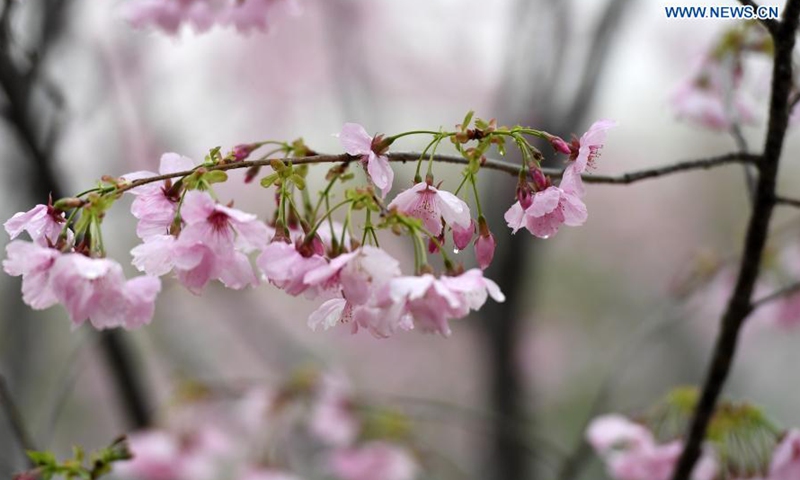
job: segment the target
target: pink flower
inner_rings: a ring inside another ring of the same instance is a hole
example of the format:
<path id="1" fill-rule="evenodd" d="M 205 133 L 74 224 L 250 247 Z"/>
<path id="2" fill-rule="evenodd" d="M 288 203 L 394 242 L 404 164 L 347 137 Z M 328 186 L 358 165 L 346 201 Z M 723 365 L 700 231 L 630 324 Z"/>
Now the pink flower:
<path id="1" fill-rule="evenodd" d="M 145 239 L 144 243 L 134 248 L 131 252 L 134 258 L 133 263 L 138 269 L 151 275 L 160 276 L 175 270 L 178 281 L 195 294 L 201 293 L 206 284 L 213 279 L 218 279 L 228 288 L 239 289 L 259 283 L 247 254 L 262 249 L 270 237 L 270 229 L 253 215 L 216 203 L 206 192 L 190 191 L 185 194 L 180 216 L 185 223 L 177 239 L 170 235 L 153 235 Z"/>
<path id="2" fill-rule="evenodd" d="M 640 424 L 633 422 L 621 415 L 613 414 L 601 416 L 595 419 L 590 423 L 586 433 L 587 442 L 600 454 L 605 455 L 616 449 L 635 448 L 653 442 L 653 437 L 649 430 Z"/>
<path id="3" fill-rule="evenodd" d="M 795 480 L 800 478 L 800 430 L 790 430 L 783 439 L 774 452 L 771 463 L 770 468 L 769 480 Z"/>
<path id="4" fill-rule="evenodd" d="M 588 131 L 581 136 L 577 146 L 577 151 L 575 151 L 573 146 L 572 156 L 574 161 L 575 169 L 575 173 L 583 173 L 587 168 L 592 167 L 597 156 L 599 156 L 600 150 L 603 146 L 606 136 L 608 130 L 616 126 L 617 122 L 610 120 L 599 120 L 592 124 Z"/>
<path id="5" fill-rule="evenodd" d="M 248 33 L 252 30 L 266 30 L 272 17 L 281 10 L 296 14 L 299 9 L 295 0 L 220 0 L 216 1 L 202 0 L 131 0 L 124 4 L 122 13 L 135 28 L 154 26 L 169 34 L 176 34 L 184 23 L 191 24 L 197 32 L 204 32 L 216 24 L 235 26 L 241 33 Z"/>
<path id="6" fill-rule="evenodd" d="M 734 63 L 728 64 L 719 59 L 706 59 L 699 64 L 696 72 L 679 85 L 671 97 L 672 106 L 678 117 L 711 129 L 719 131 L 729 130 L 733 124 L 753 124 L 756 120 L 756 110 L 750 99 L 744 95 L 739 87 L 740 76 Z"/>
<path id="7" fill-rule="evenodd" d="M 180 461 L 181 449 L 178 439 L 166 432 L 156 430 L 136 433 L 128 435 L 128 442 L 133 458 L 128 461 L 114 463 L 114 472 L 126 478 L 131 478 L 151 480 L 174 480 L 182 478 L 182 466 Z"/>
<path id="8" fill-rule="evenodd" d="M 14 240 L 6 246 L 7 257 L 2 264 L 5 272 L 13 276 L 22 276 L 22 287 L 23 301 L 32 308 L 39 310 L 46 309 L 56 304 L 58 300 L 50 287 L 50 279 L 52 268 L 61 253 L 56 249 L 44 247 L 38 244 L 19 240 Z"/>
<path id="9" fill-rule="evenodd" d="M 462 318 L 472 310 L 480 309 L 489 296 L 499 302 L 503 302 L 505 298 L 497 285 L 491 280 L 484 278 L 481 269 L 471 269 L 457 276 L 437 278 L 427 273 L 421 276 L 399 277 L 388 283 L 388 297 L 392 303 L 405 305 L 405 309 L 413 318 L 415 325 L 427 332 L 437 332 L 447 337 L 452 334 L 448 320 Z"/>
<path id="10" fill-rule="evenodd" d="M 316 296 L 319 292 L 319 288 L 314 288 L 304 281 L 306 274 L 315 269 L 327 265 L 326 260 L 321 256 L 313 253 L 309 256 L 305 256 L 298 251 L 294 245 L 279 241 L 276 241 L 266 246 L 256 261 L 265 278 L 279 288 L 284 290 L 289 294 L 295 296 L 305 292 L 310 297 Z"/>
<path id="11" fill-rule="evenodd" d="M 333 259 L 327 264 L 310 271 L 304 276 L 304 283 L 311 286 L 340 285 L 344 298 L 353 304 L 358 305 L 366 304 L 373 296 L 373 292 L 381 287 L 391 279 L 401 274 L 399 262 L 383 250 L 369 245 L 366 245 L 351 253 L 343 254 Z"/>
<path id="12" fill-rule="evenodd" d="M 181 216 L 186 225 L 182 230 L 178 238 L 178 243 L 189 244 L 202 244 L 208 247 L 219 257 L 225 257 L 233 250 L 248 253 L 262 249 L 267 245 L 269 232 L 265 224 L 254 215 L 216 203 L 207 193 L 196 191 L 191 191 L 186 193 L 181 211 Z"/>
<path id="13" fill-rule="evenodd" d="M 351 445 L 356 439 L 362 426 L 355 412 L 349 385 L 346 379 L 337 375 L 326 374 L 322 377 L 318 386 L 317 396 L 309 422 L 309 430 L 315 437 L 329 445 L 343 447 Z"/>
<path id="14" fill-rule="evenodd" d="M 176 215 L 179 198 L 175 193 L 170 191 L 172 183 L 167 181 L 159 183 L 151 183 L 131 189 L 130 193 L 136 196 L 132 204 L 131 209 L 133 216 L 139 220 L 137 226 L 136 232 L 139 237 L 144 240 L 156 235 L 164 235 L 168 233 Z M 162 175 L 191 170 L 195 167 L 194 162 L 187 157 L 183 157 L 176 153 L 166 153 L 162 155 L 158 174 Z M 143 178 L 156 176 L 157 174 L 149 171 L 138 171 L 127 174 L 121 177 L 128 181 L 132 181 Z"/>
<path id="15" fill-rule="evenodd" d="M 395 208 L 402 213 L 422 220 L 425 228 L 434 236 L 439 236 L 442 231 L 442 220 L 447 224 L 462 229 L 468 229 L 472 221 L 468 205 L 452 193 L 437 188 L 425 182 L 421 182 L 398 194 L 389 205 L 390 209 Z"/>
<path id="16" fill-rule="evenodd" d="M 130 329 L 139 327 L 150 322 L 153 316 L 155 299 L 162 286 L 158 278 L 145 276 L 126 281 L 120 265 L 112 260 L 97 258 L 91 258 L 73 252 L 59 256 L 51 268 L 49 276 L 49 284 L 56 299 L 66 307 L 74 326 L 79 326 L 88 319 L 94 327 L 99 329 L 119 327 Z"/>
<path id="17" fill-rule="evenodd" d="M 4 228 L 12 240 L 16 238 L 25 230 L 30 236 L 32 241 L 42 246 L 55 245 L 62 230 L 65 221 L 63 212 L 56 211 L 53 207 L 47 205 L 39 204 L 32 209 L 26 212 L 19 212 L 14 215 L 4 223 Z"/>
<path id="18" fill-rule="evenodd" d="M 674 470 L 683 448 L 681 440 L 663 444 L 657 444 L 651 432 L 642 425 L 635 423 L 620 415 L 606 415 L 593 420 L 587 430 L 586 436 L 589 443 L 606 463 L 609 475 L 616 480 L 669 480 Z M 718 472 L 717 463 L 711 451 L 705 451 L 692 472 L 692 480 L 714 480 Z"/>
<path id="19" fill-rule="evenodd" d="M 586 206 L 572 187 L 563 188 L 550 185 L 546 190 L 538 192 L 534 196 L 531 206 L 525 211 L 518 201 L 506 212 L 504 217 L 512 232 L 516 233 L 520 228 L 525 227 L 535 236 L 546 239 L 557 233 L 562 224 L 570 226 L 581 226 L 587 218 Z"/>
<path id="20" fill-rule="evenodd" d="M 340 450 L 334 453 L 329 462 L 332 473 L 342 480 L 413 480 L 416 476 L 419 469 L 417 464 L 406 449 L 384 442 L 374 441 L 357 448 Z"/>
<path id="21" fill-rule="evenodd" d="M 380 137 L 372 138 L 361 125 L 353 123 L 345 123 L 339 135 L 338 135 L 343 148 L 347 154 L 361 157 L 362 162 L 366 163 L 368 173 L 372 181 L 381 191 L 384 197 L 391 190 L 394 174 L 389 162 L 388 158 L 383 151 L 375 151 L 381 147 L 375 143 L 380 143 Z"/>

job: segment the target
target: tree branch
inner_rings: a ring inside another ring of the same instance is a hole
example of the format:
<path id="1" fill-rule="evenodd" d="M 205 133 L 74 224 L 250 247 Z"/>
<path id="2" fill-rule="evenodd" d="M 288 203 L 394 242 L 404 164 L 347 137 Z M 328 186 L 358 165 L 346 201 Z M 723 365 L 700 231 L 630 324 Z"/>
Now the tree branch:
<path id="1" fill-rule="evenodd" d="M 14 436 L 24 454 L 28 451 L 32 451 L 36 450 L 30 435 L 25 427 L 21 414 L 14 401 L 5 379 L 1 374 L 0 376 L 0 406 L 4 411 Z M 32 462 L 28 459 L 28 465 L 33 468 Z"/>
<path id="2" fill-rule="evenodd" d="M 787 197 L 780 196 L 776 196 L 775 201 L 777 205 L 789 206 L 790 207 L 800 208 L 800 199 L 791 198 Z"/>
<path id="3" fill-rule="evenodd" d="M 704 170 L 731 164 L 756 164 L 760 156 L 742 153 L 730 153 L 713 157 L 684 161 L 649 169 L 638 170 L 617 175 L 601 175 L 583 174 L 582 178 L 586 183 L 627 185 L 641 181 L 693 170 Z M 357 162 L 359 158 L 344 154 L 324 154 L 319 155 L 290 158 L 260 158 L 256 160 L 243 161 L 198 168 L 204 168 L 208 171 L 216 170 L 225 171 L 265 166 L 269 166 L 272 161 L 278 160 L 296 165 Z M 138 179 L 122 185 L 117 188 L 109 187 L 108 192 L 122 193 L 147 184 L 190 175 L 198 169 L 194 169 Z M 489 159 L 481 167 L 514 175 L 519 175 L 520 166 L 506 161 Z M 419 161 L 420 154 L 412 152 L 388 153 L 389 161 L 402 163 Z M 437 155 L 433 156 L 435 162 L 464 165 L 469 162 L 463 157 L 455 155 Z M 544 173 L 554 178 L 561 178 L 564 170 L 552 168 L 542 168 Z"/>
<path id="4" fill-rule="evenodd" d="M 736 350 L 740 330 L 745 320 L 754 308 L 751 300 L 768 234 L 770 220 L 776 201 L 775 191 L 779 163 L 789 119 L 789 102 L 793 81 L 792 55 L 800 10 L 800 0 L 788 0 L 784 9 L 782 22 L 773 31 L 775 51 L 771 92 L 769 124 L 762 159 L 758 164 L 759 177 L 754 204 L 746 235 L 744 252 L 734 290 L 721 321 L 721 331 L 716 342 L 700 398 L 695 410 L 685 441 L 685 446 L 673 476 L 673 480 L 688 480 L 699 457 L 708 426 L 713 414 L 720 394 L 729 374 Z"/>
<path id="5" fill-rule="evenodd" d="M 792 283 L 774 292 L 752 302 L 752 309 L 754 310 L 764 305 L 788 296 L 800 291 L 800 281 Z"/>

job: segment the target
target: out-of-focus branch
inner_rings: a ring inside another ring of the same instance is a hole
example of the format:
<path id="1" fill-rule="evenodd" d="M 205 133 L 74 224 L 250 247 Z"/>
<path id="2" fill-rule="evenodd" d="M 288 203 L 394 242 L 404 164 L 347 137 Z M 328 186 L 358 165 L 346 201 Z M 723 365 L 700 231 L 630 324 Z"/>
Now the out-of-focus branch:
<path id="1" fill-rule="evenodd" d="M 775 33 L 778 26 L 778 22 L 773 19 L 760 19 L 761 24 L 771 32 L 769 33 Z M 761 6 L 752 0 L 739 0 L 739 4 L 740 3 L 745 6 L 751 6 L 755 11 Z"/>
<path id="2" fill-rule="evenodd" d="M 55 106 L 57 111 L 60 95 L 53 95 L 54 85 L 42 77 L 40 66 L 64 27 L 70 2 L 66 0 L 39 0 L 40 13 L 38 27 L 39 38 L 28 65 L 18 61 L 15 53 L 14 34 L 11 30 L 12 16 L 16 14 L 16 1 L 11 0 L 6 3 L 0 23 L 0 89 L 5 94 L 7 105 L 6 118 L 33 164 L 30 173 L 32 191 L 41 201 L 49 194 L 60 198 L 62 190 L 55 169 L 52 148 L 58 133 L 58 124 L 42 125 L 42 113 L 34 110 L 33 97 L 39 88 L 49 91 L 48 97 L 55 100 Z M 121 332 L 111 331 L 101 334 L 101 344 L 121 396 L 133 426 L 142 427 L 148 423 L 148 410 L 141 383 L 135 370 L 129 347 L 121 336 Z M 28 2 L 25 8 L 34 8 L 34 2 Z M 40 132 L 47 132 L 44 141 Z"/>
<path id="3" fill-rule="evenodd" d="M 791 207 L 800 208 L 800 199 L 790 198 L 789 197 L 777 196 L 775 199 L 776 204 Z"/>
<path id="4" fill-rule="evenodd" d="M 800 290 L 800 282 L 795 282 L 761 298 L 757 299 L 752 302 L 752 308 L 754 310 L 764 305 L 772 302 L 792 295 Z"/>
<path id="5" fill-rule="evenodd" d="M 717 339 L 705 382 L 686 437 L 685 446 L 673 476 L 673 480 L 688 480 L 697 461 L 720 394 L 729 374 L 736 351 L 740 329 L 753 308 L 752 296 L 768 234 L 770 220 L 776 201 L 775 191 L 779 162 L 788 125 L 790 97 L 793 85 L 793 73 L 792 58 L 800 14 L 800 0 L 787 0 L 781 22 L 772 30 L 775 46 L 775 53 L 772 79 L 769 122 L 762 159 L 758 164 L 759 175 L 754 204 L 746 235 L 744 252 L 734 290 L 721 321 L 721 332 Z"/>
<path id="6" fill-rule="evenodd" d="M 4 412 L 15 438 L 19 446 L 22 450 L 23 454 L 28 451 L 32 451 L 36 449 L 26 427 L 21 414 L 15 402 L 4 377 L 0 374 L 0 407 Z M 32 467 L 32 463 L 28 459 L 28 464 Z"/>

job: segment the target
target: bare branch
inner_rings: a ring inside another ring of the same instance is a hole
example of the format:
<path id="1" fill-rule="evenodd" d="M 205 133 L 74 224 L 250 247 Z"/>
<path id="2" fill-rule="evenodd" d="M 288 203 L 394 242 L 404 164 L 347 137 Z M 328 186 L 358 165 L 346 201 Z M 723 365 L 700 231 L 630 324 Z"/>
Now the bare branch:
<path id="1" fill-rule="evenodd" d="M 0 405 L 6 416 L 16 440 L 23 452 L 32 451 L 36 449 L 26 428 L 21 414 L 14 401 L 5 379 L 1 374 L 0 376 Z M 28 464 L 32 469 L 33 465 L 28 459 Z"/>
<path id="2" fill-rule="evenodd" d="M 758 162 L 759 178 L 745 242 L 744 254 L 740 265 L 737 282 L 721 321 L 721 330 L 716 342 L 700 398 L 695 410 L 685 441 L 685 446 L 675 470 L 672 480 L 688 480 L 700 455 L 703 442 L 720 394 L 729 374 L 736 352 L 739 334 L 744 321 L 753 310 L 752 296 L 768 234 L 770 221 L 776 201 L 775 191 L 779 160 L 782 152 L 789 118 L 788 106 L 793 85 L 793 71 L 792 58 L 800 14 L 800 0 L 788 0 L 783 11 L 783 18 L 779 25 L 771 31 L 775 45 L 775 53 L 772 79 L 769 122 L 762 159 Z"/>
<path id="3" fill-rule="evenodd" d="M 800 290 L 800 281 L 788 285 L 774 292 L 752 302 L 752 308 L 754 310 L 764 305 L 772 302 L 792 295 Z"/>
<path id="4" fill-rule="evenodd" d="M 791 207 L 800 208 L 800 199 L 789 198 L 787 197 L 777 196 L 775 199 L 776 204 Z"/>

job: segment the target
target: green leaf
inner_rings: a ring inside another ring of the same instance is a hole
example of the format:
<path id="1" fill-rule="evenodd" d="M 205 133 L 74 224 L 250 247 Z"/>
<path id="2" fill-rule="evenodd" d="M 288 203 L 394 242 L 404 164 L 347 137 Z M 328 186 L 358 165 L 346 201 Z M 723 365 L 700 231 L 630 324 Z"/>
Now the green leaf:
<path id="1" fill-rule="evenodd" d="M 213 170 L 208 172 L 203 175 L 203 179 L 209 184 L 220 183 L 227 181 L 228 177 L 227 173 L 223 171 L 219 170 Z"/>
<path id="2" fill-rule="evenodd" d="M 474 111 L 470 110 L 466 115 L 463 121 L 462 125 L 462 129 L 465 130 L 468 128 L 471 122 L 474 115 Z"/>
<path id="3" fill-rule="evenodd" d="M 273 173 L 261 179 L 260 184 L 261 182 L 261 186 L 266 188 L 270 187 L 279 179 L 279 175 L 275 173 Z"/>
<path id="4" fill-rule="evenodd" d="M 304 190 L 306 185 L 306 183 L 303 177 L 297 174 L 292 174 L 294 175 L 291 175 L 290 179 L 300 190 Z"/>

